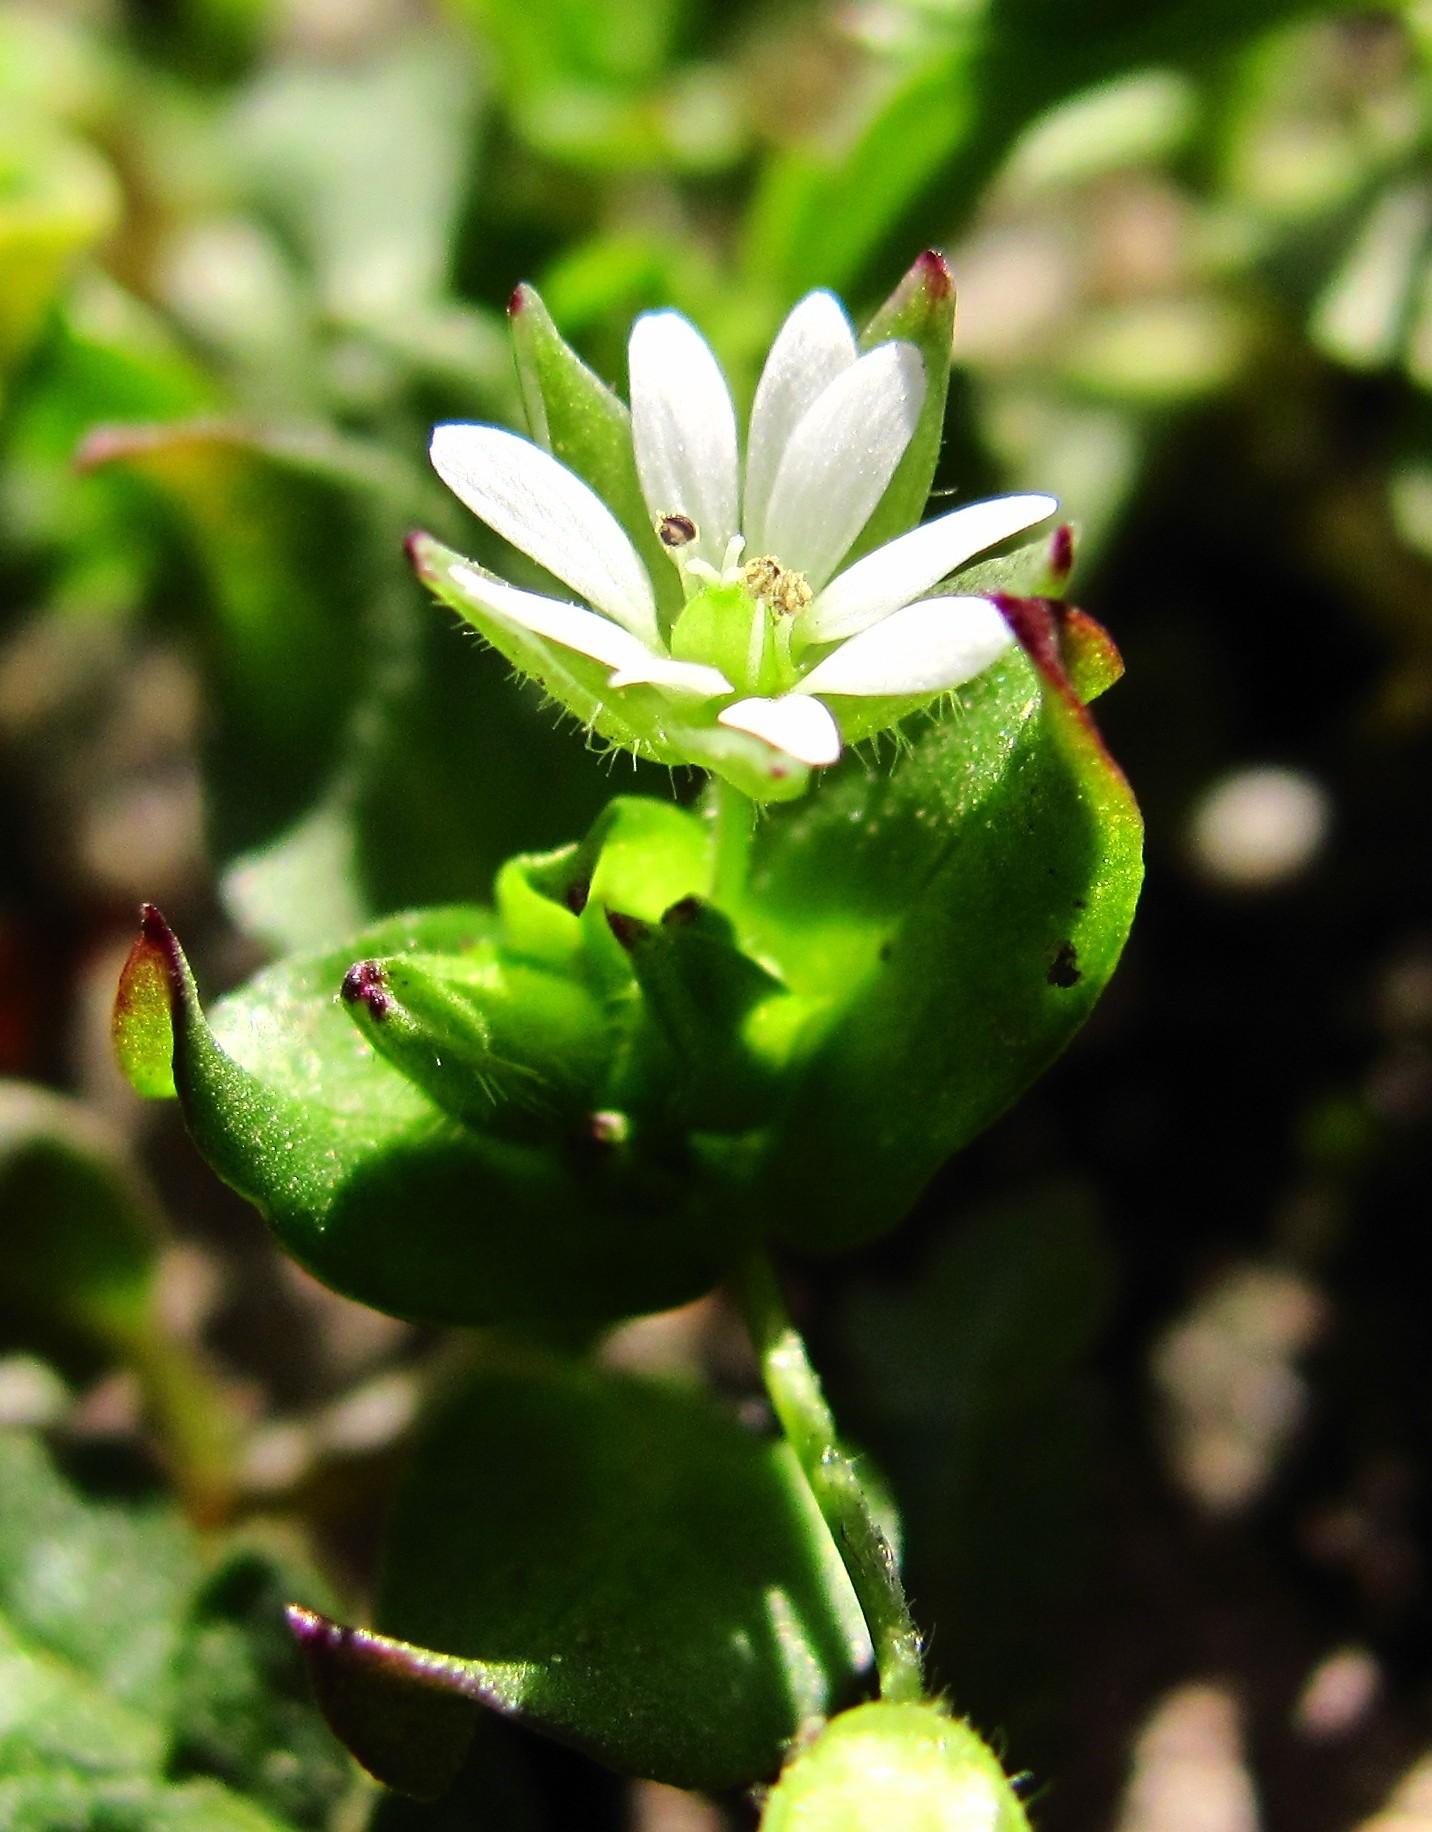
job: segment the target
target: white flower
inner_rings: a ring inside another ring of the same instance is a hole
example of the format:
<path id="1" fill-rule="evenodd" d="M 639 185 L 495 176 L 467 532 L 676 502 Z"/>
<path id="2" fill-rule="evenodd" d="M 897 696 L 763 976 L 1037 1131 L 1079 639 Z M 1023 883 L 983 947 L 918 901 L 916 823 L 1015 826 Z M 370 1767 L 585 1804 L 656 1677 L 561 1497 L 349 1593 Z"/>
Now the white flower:
<path id="1" fill-rule="evenodd" d="M 1046 519 L 1057 503 L 1042 493 L 1006 496 L 952 510 L 838 570 L 887 488 L 916 428 L 927 387 L 922 357 L 910 342 L 886 341 L 862 355 L 844 309 L 830 293 L 815 291 L 794 307 L 774 342 L 756 390 L 743 457 L 731 394 L 713 352 L 688 320 L 670 310 L 647 313 L 634 324 L 629 351 L 632 425 L 637 471 L 648 512 L 679 573 L 685 607 L 664 620 L 647 568 L 617 518 L 588 485 L 539 446 L 499 427 L 443 424 L 432 435 L 431 458 L 441 478 L 483 522 L 574 591 L 580 603 L 519 589 L 467 564 L 454 567 L 451 580 L 486 620 L 601 663 L 611 697 L 656 689 L 681 723 L 746 733 L 807 766 L 831 765 L 842 751 L 841 714 L 853 701 L 892 700 L 891 721 L 917 700 L 955 688 L 984 670 L 1011 642 L 1009 627 L 988 598 L 926 594 L 979 552 Z"/>

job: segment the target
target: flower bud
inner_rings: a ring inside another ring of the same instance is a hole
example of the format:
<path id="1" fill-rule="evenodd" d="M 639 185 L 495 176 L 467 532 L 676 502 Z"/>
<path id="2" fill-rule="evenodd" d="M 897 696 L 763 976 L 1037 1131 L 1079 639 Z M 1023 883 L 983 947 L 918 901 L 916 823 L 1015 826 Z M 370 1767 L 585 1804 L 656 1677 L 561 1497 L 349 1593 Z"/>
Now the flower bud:
<path id="1" fill-rule="evenodd" d="M 760 1832 L 927 1832 L 1029 1832 L 1025 1812 L 995 1755 L 967 1724 L 951 1717 L 937 1703 L 897 1704 L 880 1702 L 860 1706 L 833 1719 L 816 1740 L 789 1764 L 768 1799 Z"/>

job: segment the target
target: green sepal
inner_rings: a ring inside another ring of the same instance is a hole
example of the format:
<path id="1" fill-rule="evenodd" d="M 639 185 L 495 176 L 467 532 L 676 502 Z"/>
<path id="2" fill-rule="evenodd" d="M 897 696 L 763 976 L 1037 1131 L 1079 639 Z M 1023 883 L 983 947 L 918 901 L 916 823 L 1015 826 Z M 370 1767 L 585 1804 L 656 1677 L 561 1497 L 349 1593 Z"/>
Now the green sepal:
<path id="1" fill-rule="evenodd" d="M 695 764 L 716 772 L 754 801 L 787 801 L 803 795 L 810 779 L 810 769 L 756 737 L 717 724 L 715 705 L 693 701 L 686 713 L 665 693 L 644 684 L 613 690 L 607 685 L 613 670 L 594 659 L 496 617 L 465 588 L 461 573 L 483 570 L 423 532 L 410 536 L 407 552 L 418 576 L 429 589 L 468 623 L 519 672 L 534 679 L 555 704 L 574 717 L 592 737 L 649 761 L 672 766 Z"/>
<path id="2" fill-rule="evenodd" d="M 943 256 L 931 249 L 920 256 L 866 326 L 859 339 L 862 352 L 892 340 L 904 340 L 916 346 L 923 360 L 926 386 L 921 412 L 910 442 L 882 498 L 844 560 L 845 566 L 919 524 L 928 501 L 941 445 L 951 365 L 955 317 L 955 283 Z"/>
<path id="3" fill-rule="evenodd" d="M 605 1055 L 606 1031 L 602 1010 L 590 992 L 570 978 L 503 959 L 490 946 L 464 956 L 416 955 L 360 961 L 350 968 L 340 989 L 345 1006 L 370 1044 L 446 1112 L 461 1120 L 529 1131 L 531 1121 L 572 1120 L 583 1108 L 592 1111 Z"/>
<path id="4" fill-rule="evenodd" d="M 1028 1818 L 996 1755 L 971 1727 L 934 1701 L 905 1704 L 880 1701 L 861 1705 L 836 1717 L 787 1767 L 768 1799 L 760 1822 L 761 1832 L 891 1832 L 950 1832 L 954 1828 L 981 1828 L 981 1832 L 1029 1832 Z"/>
<path id="5" fill-rule="evenodd" d="M 513 293 L 508 312 L 519 384 L 532 438 L 592 487 L 620 521 L 635 544 L 654 583 L 662 610 L 670 617 L 680 608 L 681 592 L 675 570 L 655 534 L 637 475 L 629 409 L 565 342 L 535 288 L 523 283 Z"/>
<path id="6" fill-rule="evenodd" d="M 1070 523 L 1061 523 L 1050 531 L 1020 545 L 1008 554 L 981 560 L 959 570 L 937 588 L 940 595 L 990 595 L 1001 593 L 1022 597 L 1039 597 L 1063 601 L 1076 559 L 1077 529 Z"/>
<path id="7" fill-rule="evenodd" d="M 801 1726 L 857 1696 L 870 1660 L 869 1640 L 840 1560 L 786 1445 L 757 1436 L 706 1395 L 543 1355 L 494 1354 L 436 1416 L 409 1470 L 391 1519 L 374 1636 L 309 1619 L 298 1624 L 334 1727 L 378 1777 L 414 1793 L 438 1793 L 457 1766 L 478 1705 L 493 1709 L 583 1750 L 617 1771 L 714 1791 L 771 1778 Z M 395 1708 L 409 1729 L 400 1742 L 390 1734 Z"/>

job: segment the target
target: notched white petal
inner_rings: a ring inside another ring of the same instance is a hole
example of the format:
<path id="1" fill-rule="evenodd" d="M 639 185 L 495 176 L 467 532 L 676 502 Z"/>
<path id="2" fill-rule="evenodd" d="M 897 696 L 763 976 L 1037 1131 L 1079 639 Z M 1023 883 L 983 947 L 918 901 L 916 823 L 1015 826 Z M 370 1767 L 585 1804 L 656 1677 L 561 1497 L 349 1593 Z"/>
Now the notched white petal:
<path id="1" fill-rule="evenodd" d="M 455 423 L 438 426 L 431 435 L 431 460 L 441 479 L 488 526 L 634 635 L 654 641 L 657 635 L 655 600 L 648 575 L 628 536 L 600 498 L 579 478 L 549 454 L 513 433 L 491 426 Z"/>
<path id="2" fill-rule="evenodd" d="M 732 685 L 718 669 L 704 664 L 686 662 L 651 655 L 643 662 L 618 668 L 609 678 L 608 685 L 614 689 L 643 684 L 659 686 L 665 691 L 707 700 L 732 692 Z"/>
<path id="3" fill-rule="evenodd" d="M 779 464 L 792 433 L 804 414 L 831 382 L 857 362 L 858 350 L 854 332 L 840 302 L 828 291 L 817 291 L 803 298 L 786 318 L 770 350 L 757 387 L 751 412 L 745 470 L 742 522 L 753 552 L 766 552 L 765 530 L 766 512 Z"/>
<path id="4" fill-rule="evenodd" d="M 738 525 L 738 450 L 735 411 L 727 383 L 711 349 L 692 324 L 675 311 L 659 311 L 638 317 L 630 338 L 629 359 L 633 441 L 641 488 L 654 520 L 674 513 L 689 517 L 699 530 L 694 555 L 717 565 Z"/>
<path id="5" fill-rule="evenodd" d="M 924 362 L 914 345 L 897 341 L 878 346 L 833 380 L 801 418 L 787 442 L 770 495 L 761 545 L 788 566 L 802 572 L 817 590 L 825 584 L 878 503 L 914 433 L 925 395 Z"/>
<path id="6" fill-rule="evenodd" d="M 469 566 L 453 566 L 449 576 L 476 606 L 502 623 L 524 629 L 586 655 L 612 668 L 641 668 L 648 659 L 659 659 L 644 643 L 606 617 L 589 609 L 518 588 Z"/>
<path id="7" fill-rule="evenodd" d="M 475 607 L 502 623 L 522 629 L 584 655 L 614 670 L 607 684 L 615 689 L 643 683 L 708 700 L 733 690 L 721 671 L 706 665 L 676 661 L 646 644 L 598 613 L 544 595 L 527 592 L 485 574 L 474 567 L 455 566 L 450 573 L 452 580 L 470 597 Z"/>
<path id="8" fill-rule="evenodd" d="M 1040 493 L 1003 496 L 961 507 L 919 527 L 875 550 L 838 575 L 818 596 L 802 620 L 802 632 L 808 641 L 822 643 L 852 636 L 872 626 L 925 591 L 986 548 L 1036 525 L 1058 509 L 1057 498 Z"/>
<path id="9" fill-rule="evenodd" d="M 892 696 L 933 693 L 953 688 L 978 676 L 1010 646 L 1013 638 L 1008 624 L 988 598 L 970 596 L 952 596 L 919 601 L 894 612 L 877 625 L 849 639 L 801 679 L 802 692 L 858 696 Z"/>
<path id="10" fill-rule="evenodd" d="M 832 714 L 821 702 L 803 693 L 791 693 L 776 699 L 750 698 L 733 703 L 718 714 L 718 723 L 755 736 L 814 768 L 835 763 L 841 752 L 840 730 Z"/>

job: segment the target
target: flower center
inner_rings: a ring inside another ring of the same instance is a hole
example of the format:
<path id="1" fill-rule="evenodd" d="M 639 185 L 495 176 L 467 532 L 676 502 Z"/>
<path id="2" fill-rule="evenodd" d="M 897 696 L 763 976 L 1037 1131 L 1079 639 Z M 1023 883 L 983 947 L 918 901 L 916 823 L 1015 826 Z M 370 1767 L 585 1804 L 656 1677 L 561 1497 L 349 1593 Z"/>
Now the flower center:
<path id="1" fill-rule="evenodd" d="M 814 593 L 804 575 L 766 554 L 741 563 L 743 537 L 736 535 L 729 541 L 720 569 L 690 551 L 700 534 L 690 517 L 674 511 L 657 519 L 654 529 L 679 569 L 687 602 L 670 631 L 670 651 L 674 658 L 714 666 L 724 674 L 738 694 L 771 696 L 790 690 L 798 675 L 790 655 L 794 618 L 812 602 Z"/>
<path id="2" fill-rule="evenodd" d="M 814 594 L 804 575 L 793 569 L 787 569 L 775 557 L 767 555 L 753 558 L 746 563 L 742 571 L 742 582 L 755 598 L 765 603 L 772 612 L 781 617 L 794 617 L 810 605 Z"/>

